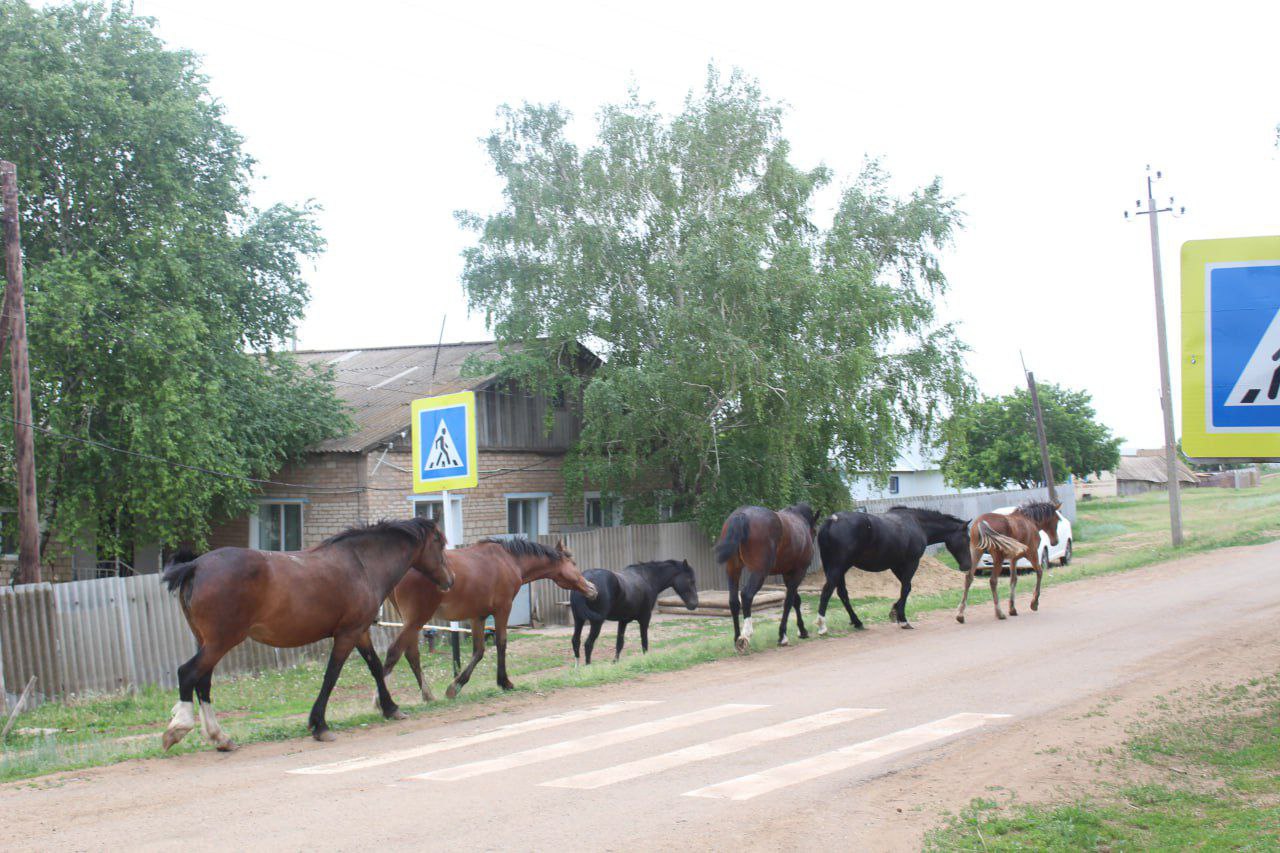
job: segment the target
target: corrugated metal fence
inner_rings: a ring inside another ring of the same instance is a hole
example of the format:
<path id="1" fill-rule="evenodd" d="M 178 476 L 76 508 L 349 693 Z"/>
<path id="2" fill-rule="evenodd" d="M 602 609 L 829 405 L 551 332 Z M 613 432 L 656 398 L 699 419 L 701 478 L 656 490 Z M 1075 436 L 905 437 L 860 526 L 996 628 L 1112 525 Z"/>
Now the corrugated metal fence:
<path id="1" fill-rule="evenodd" d="M 6 693 L 5 703 L 13 702 L 31 674 L 38 678 L 34 690 L 38 701 L 93 692 L 107 692 L 152 685 L 176 687 L 176 668 L 195 653 L 195 642 L 175 598 L 161 587 L 158 574 L 120 578 L 108 578 L 56 584 L 39 584 L 0 589 L 0 685 Z M 275 649 L 249 640 L 230 653 L 219 666 L 220 672 L 237 673 L 279 668 L 328 654 L 328 641 L 296 649 Z"/>

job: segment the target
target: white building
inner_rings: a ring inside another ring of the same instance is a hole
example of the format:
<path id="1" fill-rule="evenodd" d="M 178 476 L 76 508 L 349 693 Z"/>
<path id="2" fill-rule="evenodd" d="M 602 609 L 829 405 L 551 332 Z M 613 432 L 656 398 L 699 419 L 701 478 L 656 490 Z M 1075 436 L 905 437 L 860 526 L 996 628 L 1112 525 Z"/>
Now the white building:
<path id="1" fill-rule="evenodd" d="M 891 470 L 887 472 L 887 482 L 870 473 L 860 474 L 849 481 L 850 494 L 854 501 L 941 495 L 975 491 L 982 491 L 973 489 L 957 489 L 946 484 L 936 457 L 941 455 L 941 449 L 924 450 L 918 443 L 913 443 L 900 456 Z"/>

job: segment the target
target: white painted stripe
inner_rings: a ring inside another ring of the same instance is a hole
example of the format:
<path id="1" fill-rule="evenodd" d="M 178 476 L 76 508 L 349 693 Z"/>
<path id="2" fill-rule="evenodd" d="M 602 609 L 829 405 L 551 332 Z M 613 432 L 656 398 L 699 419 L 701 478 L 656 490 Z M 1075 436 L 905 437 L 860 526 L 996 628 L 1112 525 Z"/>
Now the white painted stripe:
<path id="1" fill-rule="evenodd" d="M 371 386 L 369 386 L 369 390 L 380 388 L 393 382 L 419 369 L 422 365 L 416 365 L 402 371 Z"/>
<path id="2" fill-rule="evenodd" d="M 671 769 L 685 764 L 730 754 L 778 740 L 803 734 L 880 713 L 883 709 L 838 708 L 817 714 L 787 721 L 780 724 L 743 732 L 670 752 L 602 769 L 541 783 L 543 786 L 580 789 L 592 789 Z"/>
<path id="3" fill-rule="evenodd" d="M 343 773 L 403 761 L 522 734 L 658 704 L 658 701 L 622 701 L 518 722 L 475 734 L 444 739 L 420 746 L 392 751 L 373 756 L 363 756 L 335 762 L 289 770 L 288 773 L 303 775 L 323 775 Z"/>
<path id="4" fill-rule="evenodd" d="M 896 753 L 949 737 L 981 726 L 990 720 L 1009 717 L 1005 714 L 962 713 L 845 747 L 826 753 L 685 793 L 684 796 L 735 800 L 747 800 L 778 789 L 851 768 Z"/>
<path id="5" fill-rule="evenodd" d="M 710 708 L 635 725 L 513 753 L 499 758 L 473 762 L 415 775 L 408 778 L 419 780 L 452 781 L 510 769 L 628 742 L 680 728 L 709 722 L 743 713 L 769 707 L 765 705 L 737 704 L 725 704 Z"/>

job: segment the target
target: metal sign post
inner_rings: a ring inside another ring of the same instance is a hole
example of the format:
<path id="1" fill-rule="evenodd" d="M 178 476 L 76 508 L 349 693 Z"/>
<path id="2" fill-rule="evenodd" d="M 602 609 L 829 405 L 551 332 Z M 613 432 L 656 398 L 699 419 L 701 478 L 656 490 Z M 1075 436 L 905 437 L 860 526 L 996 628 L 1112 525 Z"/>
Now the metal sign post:
<path id="1" fill-rule="evenodd" d="M 1280 461 L 1280 236 L 1189 241 L 1182 247 L 1182 300 L 1183 450 L 1189 457 L 1204 461 Z"/>
<path id="2" fill-rule="evenodd" d="M 455 523 L 450 490 L 476 487 L 478 483 L 476 405 L 474 392 L 466 391 L 416 400 L 411 403 L 411 422 L 413 465 L 413 489 L 415 493 L 440 492 L 442 496 L 441 519 L 450 547 L 457 547 L 461 538 L 460 526 Z"/>

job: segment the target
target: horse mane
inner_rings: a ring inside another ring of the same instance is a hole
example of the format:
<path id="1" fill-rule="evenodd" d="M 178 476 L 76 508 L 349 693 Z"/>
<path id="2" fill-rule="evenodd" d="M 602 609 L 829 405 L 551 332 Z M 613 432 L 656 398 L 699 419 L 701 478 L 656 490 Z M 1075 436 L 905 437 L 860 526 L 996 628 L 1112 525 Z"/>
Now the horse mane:
<path id="1" fill-rule="evenodd" d="M 929 508 L 915 507 L 910 507 L 903 505 L 897 505 L 890 508 L 887 512 L 902 512 L 914 514 L 924 519 L 931 521 L 951 523 L 958 525 L 967 525 L 966 521 L 953 515 Z"/>
<path id="2" fill-rule="evenodd" d="M 532 557 L 539 557 L 551 560 L 562 560 L 563 554 L 556 549 L 528 538 L 522 537 L 514 537 L 509 539 L 489 538 L 482 539 L 475 544 L 493 544 L 501 546 L 511 555 L 517 557 L 527 556 Z"/>
<path id="3" fill-rule="evenodd" d="M 407 537 L 416 545 L 420 545 L 427 541 L 431 533 L 437 529 L 435 521 L 423 517 L 415 517 L 410 519 L 398 520 L 385 519 L 368 525 L 352 527 L 326 539 L 321 543 L 320 548 L 363 537 L 392 534 Z"/>
<path id="4" fill-rule="evenodd" d="M 784 512 L 788 512 L 799 516 L 806 520 L 807 526 L 811 529 L 814 527 L 815 515 L 813 508 L 806 502 L 799 502 L 780 511 Z"/>
<path id="5" fill-rule="evenodd" d="M 1038 501 L 1032 501 L 1023 504 L 1018 507 L 1018 511 L 1023 515 L 1036 522 L 1043 521 L 1052 517 L 1057 512 L 1057 508 L 1052 502 Z"/>

